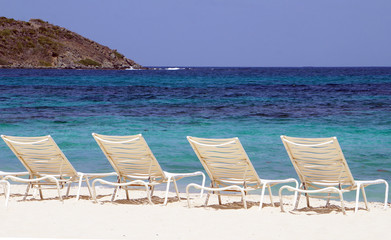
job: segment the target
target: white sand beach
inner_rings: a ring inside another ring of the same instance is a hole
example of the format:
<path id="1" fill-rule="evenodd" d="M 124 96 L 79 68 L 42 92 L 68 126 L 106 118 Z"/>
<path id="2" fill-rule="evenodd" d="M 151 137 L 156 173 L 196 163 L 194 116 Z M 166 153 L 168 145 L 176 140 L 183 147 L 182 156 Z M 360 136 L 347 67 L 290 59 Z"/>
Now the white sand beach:
<path id="1" fill-rule="evenodd" d="M 347 216 L 343 215 L 339 208 L 339 202 L 331 202 L 331 208 L 305 208 L 305 199 L 300 202 L 299 211 L 282 213 L 279 207 L 272 207 L 269 198 L 265 198 L 266 204 L 262 210 L 258 210 L 259 195 L 248 195 L 248 202 L 249 209 L 244 209 L 239 197 L 231 197 L 223 196 L 223 205 L 217 205 L 217 197 L 212 195 L 208 207 L 203 207 L 204 199 L 196 198 L 191 200 L 192 208 L 187 208 L 186 194 L 181 193 L 182 201 L 177 201 L 175 194 L 171 192 L 168 206 L 154 205 L 148 204 L 144 191 L 131 191 L 131 200 L 125 200 L 124 191 L 120 191 L 120 195 L 114 202 L 110 202 L 112 190 L 108 188 L 97 188 L 99 203 L 94 203 L 88 196 L 87 188 L 82 188 L 82 198 L 77 202 L 73 194 L 62 203 L 58 199 L 53 190 L 44 190 L 44 200 L 30 196 L 23 202 L 24 185 L 12 185 L 11 196 L 8 207 L 4 207 L 4 196 L 0 197 L 0 213 L 2 220 L 0 227 L 0 238 L 46 238 L 69 239 L 262 239 L 339 239 L 385 239 L 389 234 L 389 228 L 391 220 L 391 209 L 384 210 L 381 203 L 370 203 L 370 211 L 363 210 L 364 204 L 360 204 L 360 210 L 355 215 L 353 202 L 346 202 Z M 153 199 L 155 203 L 163 203 L 163 192 L 155 192 Z M 284 200 L 286 210 L 292 210 L 292 197 L 287 196 Z M 311 205 L 316 206 L 325 205 L 323 200 L 312 200 Z M 277 206 L 279 206 L 278 196 L 274 196 Z M 70 194 L 77 192 L 74 186 Z M 197 197 L 195 193 L 191 197 Z"/>

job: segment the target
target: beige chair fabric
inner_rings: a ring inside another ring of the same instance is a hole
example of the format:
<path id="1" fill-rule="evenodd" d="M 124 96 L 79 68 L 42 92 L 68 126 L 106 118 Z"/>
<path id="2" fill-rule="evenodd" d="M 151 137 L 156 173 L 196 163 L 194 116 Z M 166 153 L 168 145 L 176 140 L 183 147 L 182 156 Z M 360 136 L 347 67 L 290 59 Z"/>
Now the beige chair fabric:
<path id="1" fill-rule="evenodd" d="M 21 178 L 15 175 L 7 175 L 2 179 L 6 180 L 9 179 L 13 181 L 28 183 L 25 196 L 25 200 L 31 187 L 32 188 L 38 188 L 41 199 L 42 197 L 42 187 L 57 189 L 60 200 L 63 200 L 60 190 L 68 183 L 68 187 L 66 195 L 68 196 L 70 190 L 71 184 L 77 182 L 78 184 L 78 189 L 76 199 L 79 200 L 81 185 L 84 180 L 87 184 L 91 196 L 89 180 L 99 177 L 112 176 L 117 174 L 111 173 L 94 174 L 77 172 L 60 149 L 59 148 L 50 135 L 37 137 L 18 137 L 1 135 L 2 138 L 21 162 L 28 171 L 29 179 Z"/>
<path id="2" fill-rule="evenodd" d="M 126 190 L 127 199 L 129 199 L 128 190 L 132 187 L 140 186 L 146 189 L 148 198 L 150 203 L 153 204 L 150 197 L 153 193 L 154 186 L 162 183 L 166 183 L 166 190 L 165 194 L 164 205 L 167 205 L 170 183 L 173 182 L 175 187 L 176 192 L 179 200 L 179 192 L 177 186 L 176 181 L 185 177 L 199 176 L 203 176 L 202 185 L 205 183 L 205 174 L 199 171 L 191 173 L 171 173 L 163 171 L 151 150 L 141 134 L 126 136 L 110 136 L 93 133 L 92 135 L 96 141 L 118 175 L 118 182 L 116 183 L 97 179 L 92 183 L 95 195 L 95 183 L 98 182 L 116 187 L 112 200 L 116 197 L 117 189 L 122 188 Z"/>
<path id="3" fill-rule="evenodd" d="M 259 209 L 262 209 L 265 189 L 268 188 L 271 202 L 274 207 L 274 205 L 272 197 L 271 186 L 282 183 L 294 182 L 298 187 L 298 183 L 296 179 L 290 178 L 282 180 L 273 180 L 261 179 L 258 175 L 245 151 L 242 146 L 238 138 L 214 139 L 192 137 L 188 136 L 187 138 L 194 151 L 205 169 L 211 180 L 211 187 L 205 187 L 192 183 L 187 186 L 187 194 L 190 187 L 208 190 L 208 195 L 205 204 L 206 206 L 211 192 L 217 192 L 220 205 L 221 203 L 221 195 L 231 195 L 232 192 L 241 193 L 244 207 L 247 208 L 245 197 L 248 192 L 253 190 L 262 189 Z M 189 203 L 189 196 L 188 198 L 188 205 Z"/>
<path id="4" fill-rule="evenodd" d="M 359 195 L 361 189 L 363 195 L 366 208 L 368 209 L 367 200 L 364 187 L 371 185 L 383 183 L 386 185 L 385 198 L 385 207 L 387 206 L 388 190 L 388 184 L 385 180 L 381 179 L 366 181 L 358 181 L 354 180 L 336 137 L 324 138 L 301 138 L 281 136 L 282 141 L 301 182 L 300 188 L 293 188 L 289 186 L 280 188 L 280 201 L 282 201 L 282 196 L 281 192 L 285 189 L 306 194 L 308 208 L 309 206 L 309 197 L 326 198 L 328 206 L 330 198 L 341 198 L 340 199 L 343 213 L 345 214 L 345 210 L 343 200 L 343 193 L 354 190 L 356 190 L 356 198 L 355 213 L 358 209 Z M 295 208 L 296 210 L 299 198 L 296 200 Z M 327 195 L 320 195 L 316 193 L 327 193 Z M 331 194 L 338 194 L 337 197 Z M 283 206 L 281 203 L 281 208 L 283 211 Z"/>

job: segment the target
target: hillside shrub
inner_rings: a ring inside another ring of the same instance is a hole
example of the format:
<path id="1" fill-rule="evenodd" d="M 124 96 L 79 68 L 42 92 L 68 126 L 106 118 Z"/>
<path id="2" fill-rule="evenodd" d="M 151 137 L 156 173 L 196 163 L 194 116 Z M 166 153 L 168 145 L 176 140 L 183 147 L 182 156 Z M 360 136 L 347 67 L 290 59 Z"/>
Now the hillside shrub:
<path id="1" fill-rule="evenodd" d="M 4 36 L 5 37 L 11 35 L 11 30 L 9 29 L 5 29 L 1 31 L 0 32 L 0 36 Z"/>
<path id="2" fill-rule="evenodd" d="M 124 55 L 120 53 L 116 50 L 114 50 L 114 53 L 117 58 L 124 58 Z"/>
<path id="3" fill-rule="evenodd" d="M 40 66 L 51 67 L 52 65 L 52 64 L 43 60 L 40 60 L 39 62 Z"/>
<path id="4" fill-rule="evenodd" d="M 91 59 L 88 58 L 81 60 L 76 63 L 79 63 L 86 66 L 99 66 L 97 67 L 101 66 L 101 64 Z"/>
<path id="5" fill-rule="evenodd" d="M 0 65 L 9 65 L 10 63 L 9 62 L 5 60 L 0 58 Z"/>

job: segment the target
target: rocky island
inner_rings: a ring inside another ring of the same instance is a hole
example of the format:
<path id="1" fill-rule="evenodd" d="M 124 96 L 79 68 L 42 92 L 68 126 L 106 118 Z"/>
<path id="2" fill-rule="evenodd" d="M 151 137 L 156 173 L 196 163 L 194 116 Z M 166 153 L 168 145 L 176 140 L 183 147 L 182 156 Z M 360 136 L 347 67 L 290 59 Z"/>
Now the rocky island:
<path id="1" fill-rule="evenodd" d="M 4 17 L 0 17 L 0 68 L 48 68 L 71 69 L 143 69 L 143 67 L 118 52 L 66 29 L 62 27 L 56 26 L 39 19 L 32 19 L 28 22 L 24 21 L 20 21 Z"/>

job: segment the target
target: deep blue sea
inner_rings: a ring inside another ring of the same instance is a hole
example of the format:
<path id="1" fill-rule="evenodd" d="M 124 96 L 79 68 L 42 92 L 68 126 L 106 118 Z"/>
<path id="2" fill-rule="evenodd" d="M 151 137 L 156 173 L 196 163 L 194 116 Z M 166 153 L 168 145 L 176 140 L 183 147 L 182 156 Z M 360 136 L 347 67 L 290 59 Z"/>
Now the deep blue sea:
<path id="1" fill-rule="evenodd" d="M 18 136 L 38 136 L 50 134 L 77 170 L 84 172 L 112 172 L 112 168 L 92 137 L 91 132 L 112 135 L 131 135 L 142 133 L 164 170 L 175 172 L 186 172 L 202 170 L 202 166 L 186 140 L 186 136 L 218 138 L 239 137 L 261 178 L 278 179 L 297 176 L 280 139 L 280 135 L 303 137 L 324 137 L 337 136 L 355 179 L 385 179 L 391 183 L 391 68 L 309 68 L 193 68 L 123 71 L 95 70 L 56 70 L 0 69 L 0 134 Z M 4 171 L 23 171 L 23 167 L 4 142 L 0 142 L 0 169 Z M 384 186 L 367 187 L 367 194 L 370 201 L 383 201 Z M 185 184 L 200 179 L 188 179 L 178 181 L 183 192 Z"/>

